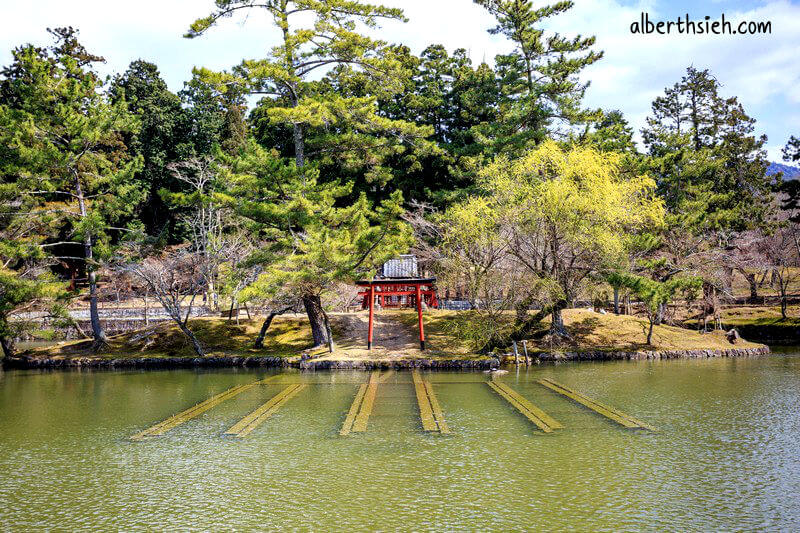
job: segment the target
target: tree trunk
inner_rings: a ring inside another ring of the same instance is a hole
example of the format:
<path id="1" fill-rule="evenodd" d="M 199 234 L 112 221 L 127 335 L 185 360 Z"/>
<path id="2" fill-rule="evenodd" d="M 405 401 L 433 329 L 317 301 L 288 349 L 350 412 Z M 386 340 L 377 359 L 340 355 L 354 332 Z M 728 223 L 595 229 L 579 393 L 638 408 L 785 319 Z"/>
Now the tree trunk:
<path id="1" fill-rule="evenodd" d="M 253 345 L 254 348 L 264 348 L 264 340 L 267 336 L 267 331 L 271 325 L 276 316 L 284 314 L 294 310 L 294 305 L 287 306 L 277 311 L 270 311 L 269 316 L 265 319 L 263 324 L 261 324 L 261 331 L 258 332 L 258 337 L 256 337 L 256 341 Z"/>
<path id="2" fill-rule="evenodd" d="M 552 320 L 550 330 L 550 334 L 554 336 L 565 337 L 570 337 L 564 325 L 562 311 L 566 306 L 566 302 L 561 301 L 552 307 Z"/>
<path id="3" fill-rule="evenodd" d="M 188 327 L 184 322 L 179 320 L 178 323 L 179 327 L 184 334 L 189 340 L 192 345 L 194 352 L 200 357 L 205 357 L 204 351 L 200 343 L 192 331 Z"/>
<path id="4" fill-rule="evenodd" d="M 728 266 L 723 268 L 724 274 L 723 278 L 724 288 L 727 292 L 732 293 L 733 291 L 732 287 L 733 283 L 733 268 Z"/>
<path id="5" fill-rule="evenodd" d="M 780 303 L 782 319 L 787 320 L 788 296 L 788 280 L 781 275 L 778 280 L 779 284 Z"/>
<path id="6" fill-rule="evenodd" d="M 219 300 L 217 292 L 216 292 L 213 280 L 213 276 L 208 276 L 208 281 L 207 290 L 208 296 L 207 301 L 209 299 L 212 311 L 219 311 Z"/>
<path id="7" fill-rule="evenodd" d="M 303 295 L 302 301 L 308 317 L 312 332 L 314 347 L 320 347 L 329 344 L 328 332 L 328 328 L 326 327 L 324 310 L 323 310 L 320 296 L 316 295 Z"/>
<path id="8" fill-rule="evenodd" d="M 651 346 L 652 335 L 654 327 L 654 322 L 655 322 L 653 318 L 649 318 L 649 328 L 647 336 L 646 344 Z"/>
<path id="9" fill-rule="evenodd" d="M 15 352 L 15 348 L 13 340 L 5 336 L 0 336 L 0 346 L 2 346 L 2 350 L 4 357 L 9 358 L 14 356 Z"/>
<path id="10" fill-rule="evenodd" d="M 90 296 L 90 320 L 94 339 L 92 350 L 96 352 L 107 346 L 107 338 L 102 328 L 99 318 L 96 276 L 94 269 L 93 258 L 93 245 L 91 232 L 87 232 L 84 238 L 84 244 L 85 264 Z M 81 218 L 86 219 L 87 213 L 82 187 L 78 173 L 74 171 L 76 195 L 78 200 Z"/>
<path id="11" fill-rule="evenodd" d="M 741 272 L 744 276 L 748 283 L 750 288 L 750 295 L 748 301 L 750 303 L 757 303 L 759 299 L 758 292 L 758 283 L 756 278 L 755 273 L 749 272 Z"/>
<path id="12" fill-rule="evenodd" d="M 302 125 L 298 124 L 294 124 L 293 130 L 294 139 L 295 153 L 296 165 L 298 169 L 303 169 L 305 161 L 304 144 L 304 138 L 303 129 Z"/>
<path id="13" fill-rule="evenodd" d="M 268 316 L 264 321 L 254 344 L 254 346 L 257 350 L 263 348 L 263 342 L 265 338 L 267 332 L 271 324 L 275 317 L 281 313 L 273 311 Z"/>
<path id="14" fill-rule="evenodd" d="M 149 326 L 148 307 L 148 292 L 146 292 L 143 300 L 144 310 L 144 320 L 145 326 Z"/>
<path id="15" fill-rule="evenodd" d="M 334 345 L 332 332 L 328 315 L 323 308 L 323 315 L 326 334 L 328 338 L 327 343 L 329 349 L 329 353 L 334 353 Z"/>
<path id="16" fill-rule="evenodd" d="M 619 290 L 618 286 L 613 288 L 614 308 L 614 312 L 617 316 L 618 315 L 620 314 L 619 303 Z"/>

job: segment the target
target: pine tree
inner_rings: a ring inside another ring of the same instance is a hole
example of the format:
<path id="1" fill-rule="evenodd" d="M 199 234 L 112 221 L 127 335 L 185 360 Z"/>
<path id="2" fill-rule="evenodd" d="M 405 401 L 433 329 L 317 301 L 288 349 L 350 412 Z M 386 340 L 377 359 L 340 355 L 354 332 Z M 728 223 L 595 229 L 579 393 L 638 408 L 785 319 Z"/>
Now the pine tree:
<path id="1" fill-rule="evenodd" d="M 666 90 L 664 96 L 654 99 L 652 113 L 642 134 L 651 156 L 648 166 L 657 177 L 660 193 L 673 214 L 682 218 L 688 230 L 697 233 L 714 232 L 724 246 L 735 232 L 758 227 L 768 223 L 770 205 L 775 182 L 765 173 L 768 165 L 764 148 L 766 136 L 754 136 L 755 120 L 748 116 L 736 97 L 724 98 L 719 94 L 720 83 L 707 71 L 689 67 L 682 80 Z"/>
<path id="2" fill-rule="evenodd" d="M 162 189 L 177 193 L 185 187 L 177 181 L 167 167 L 171 163 L 191 158 L 196 152 L 192 136 L 191 110 L 183 108 L 180 98 L 169 90 L 155 65 L 142 60 L 138 60 L 131 63 L 126 72 L 116 77 L 111 86 L 112 102 L 126 101 L 129 110 L 139 118 L 141 126 L 137 132 L 125 134 L 125 143 L 131 153 L 142 157 L 142 168 L 134 178 L 140 182 L 146 196 L 135 215 L 143 224 L 148 235 L 161 238 L 168 242 L 174 242 L 180 237 L 175 233 L 180 212 L 166 204 L 158 192 Z"/>
<path id="3" fill-rule="evenodd" d="M 328 151 L 347 149 L 348 136 L 361 139 L 365 136 L 378 134 L 382 137 L 396 139 L 401 146 L 405 139 L 424 138 L 430 133 L 409 123 L 388 120 L 377 115 L 375 97 L 345 98 L 331 92 L 319 91 L 312 78 L 335 67 L 340 67 L 340 76 L 355 75 L 388 93 L 400 91 L 405 74 L 400 62 L 393 56 L 392 47 L 357 32 L 358 24 L 374 29 L 381 19 L 404 20 L 402 10 L 350 0 L 270 0 L 257 4 L 247 0 L 216 0 L 216 12 L 194 22 L 185 37 L 192 38 L 199 37 L 220 21 L 244 9 L 261 9 L 268 15 L 282 40 L 265 59 L 245 60 L 230 73 L 216 73 L 203 69 L 196 70 L 198 76 L 219 88 L 220 92 L 241 91 L 275 98 L 278 105 L 269 107 L 268 113 L 271 123 L 289 126 L 292 130 L 295 162 L 298 168 L 303 168 L 309 155 L 307 151 L 307 130 L 320 127 L 333 132 L 344 131 L 333 147 L 330 142 L 317 149 Z M 363 146 L 355 146 L 358 153 L 362 155 Z"/>
<path id="4" fill-rule="evenodd" d="M 322 296 L 337 282 L 351 282 L 360 277 L 372 275 L 378 266 L 398 253 L 403 253 L 411 243 L 410 230 L 402 220 L 402 194 L 398 191 L 378 205 L 371 204 L 362 193 L 356 201 L 344 206 L 337 205 L 337 200 L 350 194 L 352 184 L 319 183 L 319 174 L 312 163 L 299 170 L 294 162 L 286 163 L 275 154 L 252 142 L 236 157 L 223 158 L 228 172 L 222 179 L 230 185 L 227 193 L 228 203 L 239 215 L 249 221 L 251 234 L 263 246 L 249 261 L 262 265 L 263 273 L 243 294 L 243 298 L 279 293 L 293 293 L 303 304 L 309 318 L 315 346 L 332 343 L 328 318 L 322 303 Z"/>
<path id="5" fill-rule="evenodd" d="M 311 78 L 338 66 L 335 74 L 339 80 L 358 79 L 370 84 L 370 95 L 400 91 L 406 72 L 389 45 L 356 32 L 358 25 L 374 28 L 380 19 L 403 20 L 402 10 L 350 0 L 270 0 L 257 4 L 247 0 L 217 0 L 215 13 L 194 22 L 185 37 L 199 37 L 220 21 L 242 10 L 260 9 L 270 18 L 281 40 L 266 58 L 244 61 L 231 72 L 217 73 L 202 69 L 196 71 L 198 76 L 224 94 L 230 91 L 264 95 L 275 99 L 275 105 L 268 107 L 267 113 L 271 124 L 289 126 L 292 130 L 294 163 L 304 183 L 319 184 L 321 180 L 304 173 L 309 157 L 322 159 L 335 155 L 343 160 L 343 166 L 366 162 L 370 166 L 366 179 L 379 185 L 389 177 L 381 161 L 388 153 L 405 150 L 405 144 L 413 141 L 422 142 L 431 130 L 380 116 L 377 112 L 376 96 L 346 97 L 323 87 Z M 309 288 L 303 301 L 314 331 L 315 344 L 329 339 L 329 335 L 321 328 L 323 312 L 320 299 L 321 292 Z M 366 198 L 359 197 L 351 207 L 355 221 L 373 219 L 362 211 L 369 208 Z M 309 152 L 307 133 L 312 128 L 326 133 L 317 138 L 318 144 Z M 307 225 L 309 242 L 314 242 L 314 236 L 326 237 L 325 229 Z M 297 259 L 313 257 L 325 266 L 327 259 L 314 253 L 313 246 Z M 325 213 L 335 217 L 328 223 L 337 224 L 335 210 L 331 207 L 321 210 L 317 220 L 325 220 Z M 314 269 L 308 264 L 292 272 L 309 272 Z M 388 201 L 395 202 L 398 195 L 392 195 Z M 305 188 L 303 196 L 314 192 Z M 325 249 L 325 243 L 318 243 L 319 249 Z M 321 279 L 327 279 L 326 269 Z"/>
<path id="6" fill-rule="evenodd" d="M 3 69 L 0 84 L 0 134 L 13 162 L 3 168 L 4 180 L 16 183 L 23 195 L 37 198 L 36 202 L 23 204 L 30 208 L 29 217 L 41 217 L 43 227 L 61 231 L 66 237 L 65 251 L 80 250 L 87 275 L 90 301 L 90 313 L 95 349 L 101 348 L 107 340 L 99 319 L 96 272 L 100 259 L 107 255 L 111 234 L 121 228 L 111 228 L 112 223 L 131 214 L 143 196 L 133 176 L 141 167 L 139 158 L 129 158 L 122 135 L 135 131 L 139 124 L 123 102 L 111 103 L 100 79 L 90 66 L 103 58 L 90 54 L 79 42 L 73 28 L 61 28 L 51 31 L 57 41 L 52 47 L 45 49 L 27 45 L 14 50 L 12 64 Z"/>
<path id="7" fill-rule="evenodd" d="M 573 7 L 573 1 L 562 1 L 536 8 L 532 0 L 474 0 L 497 18 L 497 26 L 490 30 L 491 34 L 504 36 L 515 46 L 512 53 L 496 57 L 496 68 L 502 93 L 499 122 L 486 125 L 482 132 L 485 141 L 494 146 L 494 152 L 508 152 L 513 154 L 544 141 L 558 122 L 569 125 L 584 122 L 597 113 L 582 109 L 581 102 L 588 84 L 580 81 L 579 75 L 583 69 L 602 58 L 603 53 L 590 50 L 595 43 L 595 37 L 577 36 L 570 38 L 544 30 L 543 24 L 547 19 L 564 13 Z"/>

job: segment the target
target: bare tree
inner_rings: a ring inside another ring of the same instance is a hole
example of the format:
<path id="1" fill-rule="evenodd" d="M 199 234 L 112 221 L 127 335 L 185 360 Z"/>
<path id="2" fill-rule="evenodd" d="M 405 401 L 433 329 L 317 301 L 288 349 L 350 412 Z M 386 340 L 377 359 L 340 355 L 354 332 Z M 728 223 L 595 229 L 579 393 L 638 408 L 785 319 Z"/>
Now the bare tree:
<path id="1" fill-rule="evenodd" d="M 765 241 L 765 251 L 768 258 L 779 293 L 781 313 L 783 319 L 787 319 L 787 312 L 790 286 L 800 279 L 800 237 L 796 223 L 790 223 L 780 228 Z"/>
<path id="2" fill-rule="evenodd" d="M 117 268 L 118 271 L 128 273 L 142 281 L 186 337 L 197 355 L 202 357 L 206 355 L 201 344 L 189 327 L 188 322 L 194 302 L 206 285 L 204 275 L 206 270 L 201 256 L 183 247 L 157 257 L 152 255 L 139 261 L 120 264 Z"/>
<path id="3" fill-rule="evenodd" d="M 731 245 L 725 250 L 724 261 L 726 265 L 740 273 L 747 282 L 749 287 L 748 303 L 758 303 L 760 299 L 758 292 L 759 285 L 758 280 L 758 274 L 768 269 L 768 260 L 764 253 L 764 240 L 767 238 L 761 230 L 750 230 L 738 234 L 732 241 Z"/>
<path id="4" fill-rule="evenodd" d="M 175 178 L 189 185 L 191 193 L 176 194 L 173 199 L 175 203 L 189 205 L 193 208 L 192 213 L 182 218 L 192 233 L 192 247 L 202 259 L 201 263 L 206 286 L 206 292 L 211 305 L 215 310 L 219 308 L 218 293 L 216 288 L 219 266 L 224 259 L 226 221 L 227 217 L 225 209 L 217 198 L 216 193 L 219 178 L 216 166 L 211 158 L 205 157 L 169 164 L 168 167 Z"/>

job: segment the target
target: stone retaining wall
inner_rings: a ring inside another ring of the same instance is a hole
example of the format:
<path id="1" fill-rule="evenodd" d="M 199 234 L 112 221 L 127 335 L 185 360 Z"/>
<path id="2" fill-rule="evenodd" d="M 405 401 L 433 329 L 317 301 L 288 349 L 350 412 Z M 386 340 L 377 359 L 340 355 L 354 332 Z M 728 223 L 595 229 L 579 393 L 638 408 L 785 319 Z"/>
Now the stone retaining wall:
<path id="1" fill-rule="evenodd" d="M 44 358 L 23 356 L 3 359 L 3 367 L 8 368 L 19 368 L 23 369 L 46 368 L 145 368 L 153 369 L 166 368 L 219 367 L 287 367 L 290 363 L 287 359 L 280 357 L 246 357 L 226 356 L 198 358 L 192 357 L 155 358 L 151 357 L 115 359 L 109 359 L 86 357 L 62 358 Z"/>
<path id="2" fill-rule="evenodd" d="M 578 351 L 556 352 L 541 352 L 537 354 L 539 361 L 555 361 L 626 360 L 646 360 L 692 358 L 733 357 L 748 357 L 765 355 L 770 353 L 770 349 L 766 346 L 751 348 L 734 348 L 722 350 L 677 350 L 655 351 Z"/>
<path id="3" fill-rule="evenodd" d="M 413 369 L 417 368 L 426 369 L 471 370 L 497 368 L 501 362 L 496 358 L 489 358 L 485 359 L 414 359 L 380 360 L 307 360 L 291 365 L 307 370 L 328 370 L 332 369 L 343 370 Z"/>
<path id="4" fill-rule="evenodd" d="M 215 356 L 203 358 L 194 357 L 109 359 L 86 357 L 63 358 L 44 358 L 23 355 L 3 360 L 3 367 L 29 369 L 42 368 L 152 368 L 249 367 L 290 367 L 308 370 L 356 370 L 401 369 L 481 370 L 499 367 L 501 362 L 498 358 L 474 359 L 409 359 L 387 360 L 324 360 L 271 357 Z M 590 351 L 544 352 L 536 354 L 540 362 L 573 361 L 645 360 L 691 358 L 732 357 L 749 357 L 765 355 L 771 352 L 767 346 L 752 348 L 733 348 L 725 350 L 620 351 Z M 510 362 L 507 356 L 503 362 Z"/>

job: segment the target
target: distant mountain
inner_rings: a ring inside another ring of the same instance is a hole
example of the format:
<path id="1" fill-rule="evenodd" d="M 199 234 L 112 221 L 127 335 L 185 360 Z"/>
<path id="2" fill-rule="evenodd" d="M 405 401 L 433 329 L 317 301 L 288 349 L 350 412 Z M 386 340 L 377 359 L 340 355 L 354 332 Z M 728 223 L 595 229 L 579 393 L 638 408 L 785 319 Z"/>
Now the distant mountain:
<path id="1" fill-rule="evenodd" d="M 767 175 L 773 175 L 782 172 L 784 180 L 791 180 L 800 179 L 800 168 L 798 168 L 778 163 L 771 162 L 767 170 Z"/>

